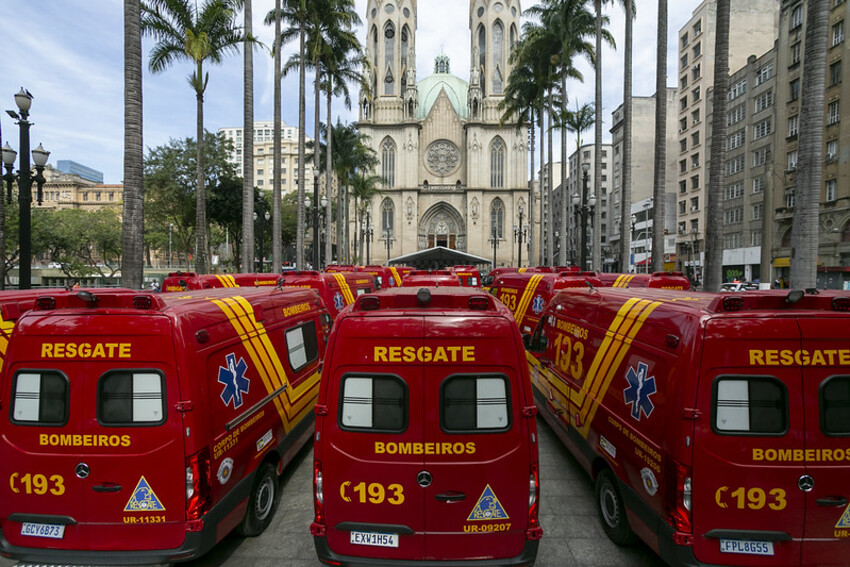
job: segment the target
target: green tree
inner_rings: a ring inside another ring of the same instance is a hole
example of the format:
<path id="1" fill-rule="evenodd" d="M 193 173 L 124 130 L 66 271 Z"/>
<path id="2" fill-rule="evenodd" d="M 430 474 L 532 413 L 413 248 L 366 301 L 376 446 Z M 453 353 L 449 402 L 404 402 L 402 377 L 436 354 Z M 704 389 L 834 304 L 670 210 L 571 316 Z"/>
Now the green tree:
<path id="1" fill-rule="evenodd" d="M 122 244 L 122 285 L 131 289 L 140 289 L 143 282 L 144 252 L 144 232 L 143 139 L 142 74 L 141 10 L 140 0 L 124 0 L 124 160 Z"/>
<path id="2" fill-rule="evenodd" d="M 239 46 L 248 39 L 236 22 L 235 14 L 238 0 L 204 0 L 200 7 L 191 0 L 142 0 L 142 32 L 155 38 L 156 42 L 149 55 L 149 68 L 153 74 L 162 72 L 178 61 L 189 61 L 196 66 L 188 81 L 195 92 L 197 112 L 196 132 L 198 140 L 196 162 L 196 221 L 195 225 L 196 251 L 195 266 L 200 274 L 208 271 L 207 259 L 208 248 L 203 144 L 204 140 L 203 111 L 204 94 L 209 80 L 209 74 L 204 72 L 204 63 L 220 64 L 226 55 L 237 51 Z"/>
<path id="3" fill-rule="evenodd" d="M 354 209 L 356 213 L 355 223 L 357 227 L 355 231 L 355 243 L 353 256 L 358 263 L 362 262 L 364 257 L 363 250 L 363 214 L 373 197 L 380 193 L 379 188 L 384 181 L 382 177 L 377 175 L 372 175 L 363 171 L 356 171 L 350 180 L 351 186 L 351 196 L 354 200 Z"/>
<path id="4" fill-rule="evenodd" d="M 76 209 L 53 210 L 37 209 L 33 211 L 33 255 L 47 257 L 50 261 L 61 262 L 64 273 L 72 278 L 81 278 L 95 274 L 105 277 L 113 277 L 119 269 L 121 262 L 122 236 L 122 225 L 117 211 L 108 207 L 92 212 Z"/>

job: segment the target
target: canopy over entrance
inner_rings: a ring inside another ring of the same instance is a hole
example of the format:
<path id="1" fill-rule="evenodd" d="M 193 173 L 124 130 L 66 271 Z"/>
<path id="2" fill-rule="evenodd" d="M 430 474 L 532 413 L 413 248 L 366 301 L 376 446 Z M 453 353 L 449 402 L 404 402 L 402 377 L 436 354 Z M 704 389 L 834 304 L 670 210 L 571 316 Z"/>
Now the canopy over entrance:
<path id="1" fill-rule="evenodd" d="M 460 265 L 474 265 L 478 267 L 490 268 L 492 265 L 492 261 L 485 258 L 441 246 L 437 246 L 409 254 L 390 259 L 387 265 L 405 265 L 413 267 L 417 269 L 441 269 L 449 266 Z"/>

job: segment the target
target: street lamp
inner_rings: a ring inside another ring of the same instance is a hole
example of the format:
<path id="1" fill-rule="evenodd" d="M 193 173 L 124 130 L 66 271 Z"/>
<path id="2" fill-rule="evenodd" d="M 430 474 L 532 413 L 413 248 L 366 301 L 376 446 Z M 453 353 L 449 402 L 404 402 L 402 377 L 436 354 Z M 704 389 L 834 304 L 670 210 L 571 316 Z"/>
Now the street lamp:
<path id="1" fill-rule="evenodd" d="M 321 266 L 319 231 L 319 224 L 320 214 L 323 219 L 325 215 L 325 209 L 328 203 L 327 197 L 323 196 L 319 202 L 318 195 L 318 177 L 314 184 L 314 197 L 316 200 L 316 206 L 312 207 L 312 201 L 309 196 L 305 197 L 304 203 L 306 211 L 312 211 L 313 235 L 313 269 L 319 270 Z"/>
<path id="2" fill-rule="evenodd" d="M 387 229 L 383 231 L 383 238 L 385 239 L 385 243 L 387 252 L 387 265 L 389 265 L 393 236 L 393 231 L 391 228 L 387 228 Z"/>
<path id="3" fill-rule="evenodd" d="M 524 211 L 523 206 L 520 205 L 518 208 L 518 212 L 519 226 L 514 225 L 513 230 L 515 239 L 518 243 L 518 267 L 522 267 L 522 250 L 523 238 L 525 234 L 523 227 L 523 217 Z"/>
<path id="4" fill-rule="evenodd" d="M 492 236 L 491 240 L 493 245 L 493 268 L 496 268 L 497 262 L 497 251 L 499 243 L 498 240 L 498 234 L 497 227 L 494 225 L 492 228 Z"/>
<path id="5" fill-rule="evenodd" d="M 587 270 L 587 226 L 588 214 L 590 217 L 590 222 L 593 223 L 593 212 L 596 202 L 596 196 L 592 193 L 588 198 L 588 175 L 590 167 L 590 163 L 584 162 L 581 167 L 583 172 L 582 183 L 582 192 L 581 197 L 577 192 L 573 194 L 572 201 L 577 213 L 581 220 L 581 237 L 580 260 L 581 270 Z"/>
<path id="6" fill-rule="evenodd" d="M 259 192 L 257 202 L 259 213 L 256 210 L 253 214 L 254 221 L 259 221 L 259 268 L 255 268 L 259 272 L 263 272 L 264 268 L 264 236 L 265 224 L 270 218 L 270 212 L 266 209 L 266 205 L 261 191 Z"/>
<path id="7" fill-rule="evenodd" d="M 365 210 L 365 223 L 363 226 L 363 240 L 365 241 L 366 255 L 366 265 L 370 265 L 370 242 L 372 241 L 374 232 L 374 227 L 371 223 L 371 205 L 367 203 Z"/>
<path id="8" fill-rule="evenodd" d="M 168 268 L 170 269 L 172 265 L 172 239 L 173 223 L 169 223 L 169 232 L 168 255 Z"/>
<path id="9" fill-rule="evenodd" d="M 32 238 L 31 225 L 32 181 L 37 183 L 37 203 L 42 204 L 42 191 L 45 180 L 43 173 L 50 153 L 40 145 L 32 151 L 32 158 L 36 171 L 34 176 L 31 171 L 30 158 L 30 128 L 32 124 L 28 119 L 33 97 L 29 92 L 22 88 L 14 97 L 20 114 L 10 110 L 6 112 L 16 121 L 20 129 L 20 161 L 17 175 L 12 173 L 17 154 L 7 143 L 2 149 L 2 161 L 7 173 L 3 177 L 7 185 L 7 200 L 11 202 L 12 184 L 16 179 L 18 183 L 19 221 L 19 289 L 31 289 L 31 284 Z M 0 275 L 5 282 L 4 266 L 5 256 L 5 238 L 0 245 L 1 258 Z M 3 223 L 0 227 L 0 232 L 5 233 L 5 210 L 0 213 Z"/>

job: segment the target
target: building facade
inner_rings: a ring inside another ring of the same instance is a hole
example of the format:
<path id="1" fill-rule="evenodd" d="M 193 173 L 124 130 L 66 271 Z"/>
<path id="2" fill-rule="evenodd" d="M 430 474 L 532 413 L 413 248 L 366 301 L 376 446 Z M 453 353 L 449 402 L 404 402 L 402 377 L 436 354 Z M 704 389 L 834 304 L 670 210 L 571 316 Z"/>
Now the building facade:
<path id="1" fill-rule="evenodd" d="M 417 81 L 416 65 L 417 0 L 368 0 L 366 53 L 370 63 L 370 88 L 360 94 L 358 129 L 368 138 L 381 163 L 375 172 L 384 179 L 381 190 L 369 203 L 374 226 L 371 261 L 384 262 L 439 246 L 484 259 L 493 259 L 494 247 L 497 265 L 517 265 L 521 254 L 524 264 L 528 264 L 528 242 L 538 237 L 539 212 L 528 236 L 521 244 L 515 234 L 522 214 L 527 228 L 530 210 L 527 175 L 528 129 L 511 123 L 499 124 L 503 113 L 498 109 L 510 72 L 509 53 L 519 36 L 521 8 L 518 0 L 471 0 L 470 5 L 470 82 L 452 75 L 448 56 L 436 55 L 433 74 Z M 435 4 L 424 4 L 426 8 L 439 10 Z"/>
<path id="2" fill-rule="evenodd" d="M 71 160 L 58 160 L 56 168 L 60 172 L 78 175 L 84 179 L 97 183 L 103 183 L 104 177 L 103 172 L 96 170 L 92 168 Z"/>

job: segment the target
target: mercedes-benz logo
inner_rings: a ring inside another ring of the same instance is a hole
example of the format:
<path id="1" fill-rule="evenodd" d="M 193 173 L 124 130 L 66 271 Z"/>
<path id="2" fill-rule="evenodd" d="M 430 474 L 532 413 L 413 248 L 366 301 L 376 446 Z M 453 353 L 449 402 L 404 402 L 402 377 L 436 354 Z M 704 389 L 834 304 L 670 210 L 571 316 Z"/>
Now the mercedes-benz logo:
<path id="1" fill-rule="evenodd" d="M 427 471 L 421 471 L 417 476 L 417 482 L 421 487 L 426 488 L 432 483 L 432 478 L 431 474 Z"/>
<path id="2" fill-rule="evenodd" d="M 90 470 L 88 465 L 84 463 L 79 463 L 75 469 L 75 473 L 78 478 L 83 479 L 87 478 L 90 474 Z"/>
<path id="3" fill-rule="evenodd" d="M 801 491 L 807 492 L 811 492 L 814 487 L 814 479 L 809 475 L 802 475 L 798 480 L 798 486 Z"/>

